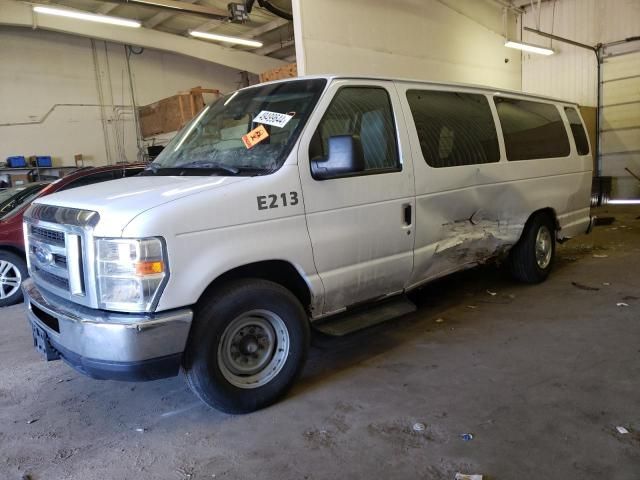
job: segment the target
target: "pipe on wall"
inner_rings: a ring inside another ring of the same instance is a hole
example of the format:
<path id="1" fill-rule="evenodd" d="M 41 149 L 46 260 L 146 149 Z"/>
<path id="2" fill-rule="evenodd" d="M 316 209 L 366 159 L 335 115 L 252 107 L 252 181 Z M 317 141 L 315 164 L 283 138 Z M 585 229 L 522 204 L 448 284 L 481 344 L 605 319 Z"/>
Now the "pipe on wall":
<path id="1" fill-rule="evenodd" d="M 21 122 L 12 122 L 0 123 L 0 127 L 7 127 L 20 126 L 35 125 L 44 123 L 53 112 L 57 109 L 63 107 L 87 107 L 100 108 L 104 106 L 100 104 L 74 103 L 57 103 L 52 105 L 49 109 L 43 116 L 36 120 Z M 103 107 L 110 107 L 120 109 L 132 109 L 132 105 L 111 105 L 107 104 Z"/>

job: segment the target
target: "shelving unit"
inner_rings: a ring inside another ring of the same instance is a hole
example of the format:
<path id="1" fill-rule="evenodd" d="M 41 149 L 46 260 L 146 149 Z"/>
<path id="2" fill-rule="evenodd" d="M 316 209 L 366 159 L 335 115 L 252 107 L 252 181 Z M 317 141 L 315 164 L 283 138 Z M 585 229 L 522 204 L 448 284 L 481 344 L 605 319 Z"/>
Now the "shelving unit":
<path id="1" fill-rule="evenodd" d="M 43 175 L 48 175 L 57 177 L 61 177 L 61 174 L 76 170 L 78 167 L 74 166 L 52 167 L 39 167 L 35 166 L 33 167 L 11 168 L 0 168 L 0 180 L 3 180 L 13 186 L 11 179 L 12 175 L 21 174 L 27 175 L 32 172 L 33 181 L 40 181 Z"/>

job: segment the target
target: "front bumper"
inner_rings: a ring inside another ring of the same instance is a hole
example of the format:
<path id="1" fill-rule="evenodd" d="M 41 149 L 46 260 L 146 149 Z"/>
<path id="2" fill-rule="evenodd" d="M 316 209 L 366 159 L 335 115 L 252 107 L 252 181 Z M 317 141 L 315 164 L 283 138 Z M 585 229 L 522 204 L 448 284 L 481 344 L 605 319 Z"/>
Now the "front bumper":
<path id="1" fill-rule="evenodd" d="M 189 308 L 153 314 L 125 314 L 92 309 L 70 302 L 38 288 L 31 278 L 22 283 L 28 319 L 34 325 L 45 331 L 51 345 L 67 363 L 82 373 L 94 378 L 137 381 L 158 379 L 178 375 L 182 354 L 185 348 L 193 316 L 193 312 Z"/>

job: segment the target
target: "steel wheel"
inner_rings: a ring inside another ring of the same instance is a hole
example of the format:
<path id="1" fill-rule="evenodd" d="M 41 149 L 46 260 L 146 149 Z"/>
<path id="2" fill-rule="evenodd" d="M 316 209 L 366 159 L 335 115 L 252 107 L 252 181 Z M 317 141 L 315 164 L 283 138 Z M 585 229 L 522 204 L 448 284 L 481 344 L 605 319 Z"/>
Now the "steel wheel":
<path id="1" fill-rule="evenodd" d="M 546 269 L 551 262 L 553 250 L 553 242 L 550 231 L 545 225 L 541 225 L 537 233 L 535 243 L 535 254 L 537 266 L 541 269 Z"/>
<path id="2" fill-rule="evenodd" d="M 267 310 L 252 310 L 239 316 L 229 323 L 223 333 L 218 346 L 218 365 L 225 379 L 238 388 L 250 389 L 259 387 L 268 383 L 281 371 L 289 353 L 290 342 L 289 333 L 283 320 L 276 314 Z"/>
<path id="3" fill-rule="evenodd" d="M 4 260 L 0 260 L 0 300 L 8 299 L 14 295 L 19 291 L 22 281 L 22 275 L 19 268 L 11 262 Z"/>

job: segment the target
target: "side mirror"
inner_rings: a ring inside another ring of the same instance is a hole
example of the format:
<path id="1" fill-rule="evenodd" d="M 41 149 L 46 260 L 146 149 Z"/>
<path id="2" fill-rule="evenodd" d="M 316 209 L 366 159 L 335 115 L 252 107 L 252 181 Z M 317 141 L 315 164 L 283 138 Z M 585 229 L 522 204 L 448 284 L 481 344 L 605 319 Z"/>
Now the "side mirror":
<path id="1" fill-rule="evenodd" d="M 328 155 L 321 159 L 311 161 L 312 174 L 315 179 L 322 180 L 364 171 L 365 167 L 363 150 L 359 139 L 351 135 L 339 135 L 328 138 Z"/>

